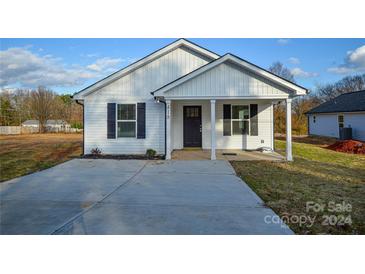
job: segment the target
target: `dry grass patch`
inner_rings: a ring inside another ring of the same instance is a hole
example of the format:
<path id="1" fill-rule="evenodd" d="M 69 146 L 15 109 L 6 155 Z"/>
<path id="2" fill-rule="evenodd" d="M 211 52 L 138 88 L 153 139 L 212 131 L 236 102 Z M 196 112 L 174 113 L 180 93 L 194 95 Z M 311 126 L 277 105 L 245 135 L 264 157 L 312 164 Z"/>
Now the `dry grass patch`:
<path id="1" fill-rule="evenodd" d="M 58 164 L 80 155 L 82 151 L 82 134 L 60 134 L 37 134 L 0 136 L 0 182 L 47 168 L 51 167 Z"/>
<path id="2" fill-rule="evenodd" d="M 321 148 L 320 144 L 315 145 L 311 144 L 293 142 L 294 162 L 269 162 L 265 161 L 247 162 L 231 162 L 240 177 L 249 184 L 268 206 L 281 216 L 305 215 L 315 217 L 314 225 L 310 227 L 293 224 L 288 224 L 296 233 L 303 234 L 365 234 L 365 156 L 340 153 Z M 306 203 L 310 201 L 326 205 L 332 201 L 336 203 L 348 203 L 352 205 L 352 213 L 335 213 L 335 215 L 351 215 L 352 225 L 323 225 L 324 215 L 334 215 L 326 209 L 323 213 L 306 212 Z M 285 147 L 285 141 L 276 141 L 276 146 L 282 154 Z"/>

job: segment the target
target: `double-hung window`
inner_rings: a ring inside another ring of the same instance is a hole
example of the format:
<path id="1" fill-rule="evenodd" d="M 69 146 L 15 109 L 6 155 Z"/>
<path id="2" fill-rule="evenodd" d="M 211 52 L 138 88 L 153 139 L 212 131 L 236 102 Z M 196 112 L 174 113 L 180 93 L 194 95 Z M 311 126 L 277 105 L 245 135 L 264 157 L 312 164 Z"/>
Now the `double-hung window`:
<path id="1" fill-rule="evenodd" d="M 118 104 L 117 107 L 117 137 L 136 137 L 136 105 L 134 104 Z"/>
<path id="2" fill-rule="evenodd" d="M 231 121 L 232 123 L 232 131 L 233 135 L 248 135 L 249 133 L 249 125 L 250 119 L 249 121 L 250 116 L 249 111 L 249 105 L 234 105 L 230 106 L 232 107 L 231 111 L 232 117 Z"/>

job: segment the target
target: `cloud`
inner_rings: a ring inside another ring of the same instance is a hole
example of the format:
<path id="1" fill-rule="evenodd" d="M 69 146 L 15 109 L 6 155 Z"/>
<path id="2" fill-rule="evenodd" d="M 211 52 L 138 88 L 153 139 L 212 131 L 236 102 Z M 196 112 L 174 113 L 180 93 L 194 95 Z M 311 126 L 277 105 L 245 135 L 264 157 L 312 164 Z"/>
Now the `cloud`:
<path id="1" fill-rule="evenodd" d="M 277 43 L 281 45 L 285 45 L 289 43 L 290 41 L 290 39 L 279 39 L 278 38 Z"/>
<path id="2" fill-rule="evenodd" d="M 296 67 L 291 70 L 291 72 L 294 77 L 303 78 L 309 78 L 316 77 L 320 74 L 313 72 L 307 72 L 303 70 L 300 68 Z"/>
<path id="3" fill-rule="evenodd" d="M 352 51 L 348 51 L 344 63 L 338 66 L 328 68 L 328 71 L 333 73 L 340 74 L 347 74 L 365 72 L 365 45 L 362 46 Z"/>
<path id="4" fill-rule="evenodd" d="M 90 70 L 98 72 L 114 70 L 116 65 L 120 64 L 122 61 L 122 59 L 118 58 L 112 59 L 114 58 L 104 57 L 106 58 L 101 58 L 96 60 L 95 63 L 89 65 L 86 67 Z"/>
<path id="5" fill-rule="evenodd" d="M 42 56 L 31 52 L 28 47 L 24 48 L 10 48 L 0 52 L 0 60 L 2 68 L 0 72 L 0 86 L 15 85 L 17 84 L 23 87 L 35 87 L 39 85 L 50 86 L 70 86 L 79 84 L 86 80 L 94 77 L 96 75 L 80 67 L 74 67 L 68 68 L 61 64 L 59 58 L 55 58 L 50 55 L 44 55 Z"/>
<path id="6" fill-rule="evenodd" d="M 299 58 L 293 57 L 291 57 L 287 60 L 292 64 L 300 64 L 300 62 Z"/>
<path id="7" fill-rule="evenodd" d="M 105 57 L 97 59 L 95 62 L 86 66 L 82 66 L 75 64 L 68 66 L 62 62 L 62 58 L 57 58 L 51 55 L 43 55 L 35 49 L 36 53 L 32 52 L 30 47 L 9 48 L 0 52 L 0 62 L 1 66 L 0 75 L 0 87 L 6 88 L 17 86 L 28 88 L 33 88 L 41 85 L 51 87 L 69 87 L 82 84 L 88 79 L 99 78 L 103 77 L 115 70 L 118 65 L 123 62 L 131 62 L 134 58 L 128 58 L 122 59 Z"/>

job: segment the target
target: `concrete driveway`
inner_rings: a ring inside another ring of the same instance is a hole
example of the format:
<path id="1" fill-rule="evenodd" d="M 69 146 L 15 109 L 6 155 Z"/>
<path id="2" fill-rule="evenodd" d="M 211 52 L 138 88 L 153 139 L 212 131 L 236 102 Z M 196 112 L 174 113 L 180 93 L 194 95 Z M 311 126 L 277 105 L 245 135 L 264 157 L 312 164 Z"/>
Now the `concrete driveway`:
<path id="1" fill-rule="evenodd" d="M 211 161 L 161 161 L 76 159 L 52 168 L 0 184 L 0 234 L 7 234 L 293 234 L 289 228 L 278 224 L 266 223 L 264 219 L 269 220 L 276 214 L 270 209 L 265 207 L 259 197 L 237 176 L 229 163 L 223 160 Z"/>

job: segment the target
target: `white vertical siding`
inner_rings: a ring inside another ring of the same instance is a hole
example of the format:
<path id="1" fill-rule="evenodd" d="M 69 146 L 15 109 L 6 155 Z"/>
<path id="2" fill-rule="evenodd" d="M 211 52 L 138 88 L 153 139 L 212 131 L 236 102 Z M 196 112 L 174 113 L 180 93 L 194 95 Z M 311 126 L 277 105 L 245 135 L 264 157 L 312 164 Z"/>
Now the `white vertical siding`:
<path id="1" fill-rule="evenodd" d="M 263 100 L 216 100 L 216 135 L 217 149 L 256 149 L 263 146 L 273 148 L 273 128 L 272 105 L 271 101 Z M 258 119 L 259 125 L 258 132 L 258 136 L 253 136 L 245 135 L 241 136 L 237 135 L 227 136 L 223 136 L 223 104 L 242 104 L 246 105 L 253 104 L 258 104 Z M 210 100 L 192 100 L 190 101 L 181 100 L 172 102 L 172 149 L 183 149 L 183 106 L 190 105 L 198 105 L 202 106 L 202 145 L 203 149 L 210 149 L 211 143 L 210 134 L 211 134 L 210 111 Z"/>
<path id="2" fill-rule="evenodd" d="M 220 97 L 255 96 L 265 96 L 280 95 L 287 96 L 287 91 L 271 82 L 262 78 L 255 76 L 251 73 L 238 68 L 227 63 L 223 63 L 184 83 L 164 93 L 164 96 L 173 98 L 176 97 L 197 96 L 202 97 L 210 96 L 218 98 Z"/>
<path id="3" fill-rule="evenodd" d="M 156 89 L 207 63 L 206 59 L 183 48 L 178 48 L 115 81 L 93 93 L 87 96 L 84 101 L 85 107 L 85 154 L 88 154 L 92 148 L 98 147 L 104 154 L 140 154 L 145 153 L 148 148 L 154 149 L 160 154 L 164 154 L 164 105 L 155 103 L 150 93 Z M 107 139 L 107 103 L 137 103 L 140 102 L 146 102 L 146 139 L 129 138 Z"/>

